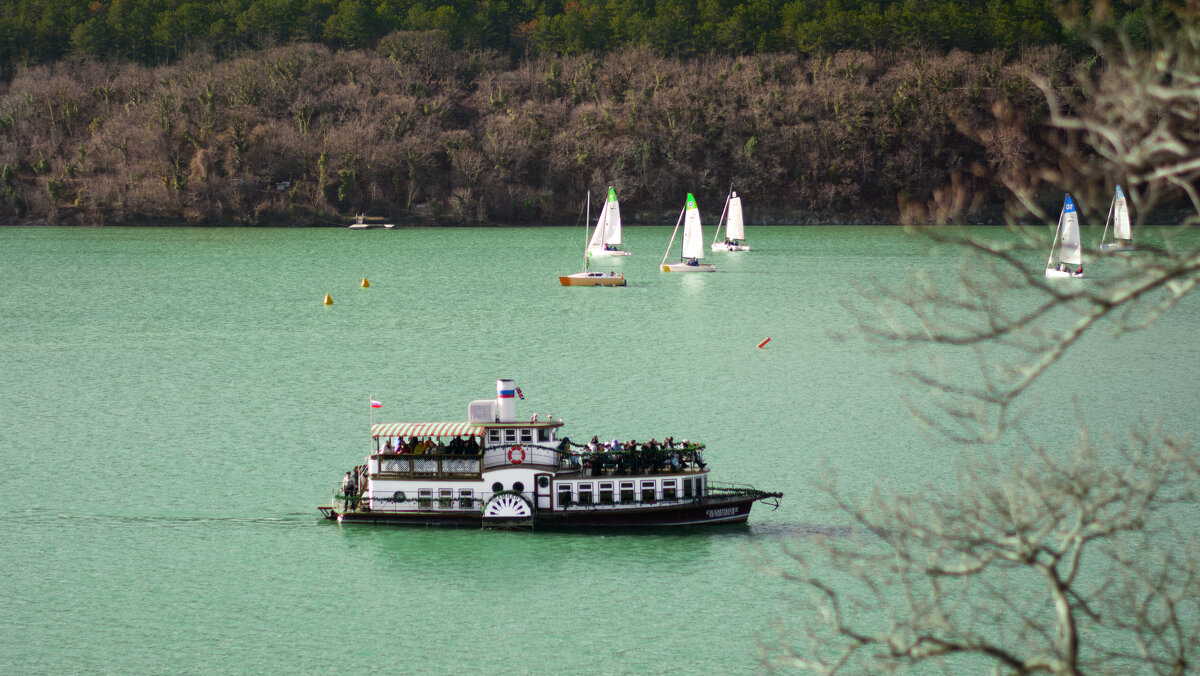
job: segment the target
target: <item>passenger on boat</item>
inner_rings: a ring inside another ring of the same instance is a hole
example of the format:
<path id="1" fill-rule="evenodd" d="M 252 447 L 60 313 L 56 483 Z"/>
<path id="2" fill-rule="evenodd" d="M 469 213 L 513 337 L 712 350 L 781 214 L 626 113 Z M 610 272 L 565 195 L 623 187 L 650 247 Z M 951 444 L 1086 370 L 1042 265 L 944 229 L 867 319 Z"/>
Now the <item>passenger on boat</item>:
<path id="1" fill-rule="evenodd" d="M 382 452 L 389 454 L 393 453 L 393 447 L 391 438 L 389 437 L 386 441 Z"/>
<path id="2" fill-rule="evenodd" d="M 1083 269 L 1081 265 L 1076 272 L 1075 274 L 1078 276 L 1083 274 L 1082 273 Z"/>
<path id="3" fill-rule="evenodd" d="M 465 446 L 467 455 L 477 455 L 480 451 L 479 445 L 474 436 L 471 436 L 467 441 Z"/>
<path id="4" fill-rule="evenodd" d="M 531 422 L 537 422 L 538 420 L 538 414 L 534 411 L 531 418 Z"/>
<path id="5" fill-rule="evenodd" d="M 698 260 L 694 257 L 689 259 L 686 263 L 686 265 L 691 266 L 698 266 Z"/>

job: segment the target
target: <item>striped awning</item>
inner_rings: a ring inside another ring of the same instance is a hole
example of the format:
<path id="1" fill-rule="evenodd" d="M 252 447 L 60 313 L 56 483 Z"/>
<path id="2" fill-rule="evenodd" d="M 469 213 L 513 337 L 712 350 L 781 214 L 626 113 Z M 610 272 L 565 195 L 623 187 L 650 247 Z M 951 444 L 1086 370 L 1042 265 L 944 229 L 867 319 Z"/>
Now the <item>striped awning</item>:
<path id="1" fill-rule="evenodd" d="M 431 437 L 478 436 L 484 433 L 485 428 L 477 424 L 466 422 L 443 422 L 405 423 L 381 423 L 373 425 L 371 429 L 371 437 L 393 437 L 402 436 Z"/>

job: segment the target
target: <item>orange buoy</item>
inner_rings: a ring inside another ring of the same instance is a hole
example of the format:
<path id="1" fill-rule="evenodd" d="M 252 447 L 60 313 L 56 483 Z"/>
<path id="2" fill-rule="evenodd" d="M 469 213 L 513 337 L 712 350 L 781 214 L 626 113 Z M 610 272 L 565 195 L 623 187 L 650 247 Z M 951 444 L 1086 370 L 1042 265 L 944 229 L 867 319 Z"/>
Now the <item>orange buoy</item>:
<path id="1" fill-rule="evenodd" d="M 771 340 L 770 336 L 756 346 L 761 349 Z"/>
<path id="2" fill-rule="evenodd" d="M 363 277 L 360 285 L 362 288 L 366 288 L 370 287 L 370 284 L 367 278 Z"/>
<path id="3" fill-rule="evenodd" d="M 332 299 L 329 293 L 326 293 L 324 297 L 323 304 L 326 305 L 332 305 L 333 303 Z"/>

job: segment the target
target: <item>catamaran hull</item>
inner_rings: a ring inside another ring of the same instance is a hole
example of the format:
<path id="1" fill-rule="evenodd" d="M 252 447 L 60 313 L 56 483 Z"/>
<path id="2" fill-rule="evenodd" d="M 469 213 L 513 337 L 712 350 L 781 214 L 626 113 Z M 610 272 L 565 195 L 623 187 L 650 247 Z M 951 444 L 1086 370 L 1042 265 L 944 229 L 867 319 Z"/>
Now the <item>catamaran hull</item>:
<path id="1" fill-rule="evenodd" d="M 622 286 L 626 286 L 626 281 L 622 274 L 613 275 L 606 273 L 575 273 L 577 274 L 559 276 L 560 284 L 564 286 L 606 286 L 611 287 Z"/>
<path id="2" fill-rule="evenodd" d="M 545 510 L 534 513 L 531 518 L 520 520 L 495 520 L 485 518 L 477 511 L 376 512 L 355 510 L 340 512 L 334 507 L 324 506 L 320 509 L 326 518 L 342 523 L 357 523 L 460 527 L 510 526 L 514 525 L 539 528 L 613 528 L 668 527 L 747 523 L 753 504 L 763 496 L 741 497 L 680 504 L 631 508 L 616 508 L 598 505 L 574 506 L 559 510 Z"/>
<path id="3" fill-rule="evenodd" d="M 670 263 L 662 264 L 661 269 L 665 272 L 712 272 L 717 271 L 716 265 L 704 263 L 695 265 L 690 265 L 682 263 Z"/>
<path id="4" fill-rule="evenodd" d="M 747 245 L 729 245 L 722 243 L 714 243 L 710 245 L 712 251 L 749 251 L 750 247 Z"/>

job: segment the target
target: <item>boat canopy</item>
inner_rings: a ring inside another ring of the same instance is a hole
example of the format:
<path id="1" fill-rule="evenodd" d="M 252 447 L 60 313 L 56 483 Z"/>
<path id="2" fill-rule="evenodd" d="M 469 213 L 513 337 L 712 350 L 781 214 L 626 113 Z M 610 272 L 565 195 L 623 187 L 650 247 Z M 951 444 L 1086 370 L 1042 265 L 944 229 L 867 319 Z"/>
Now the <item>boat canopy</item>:
<path id="1" fill-rule="evenodd" d="M 398 423 L 382 423 L 371 425 L 371 437 L 396 437 L 400 436 L 433 437 L 478 436 L 484 434 L 485 426 L 468 422 L 400 422 Z"/>

